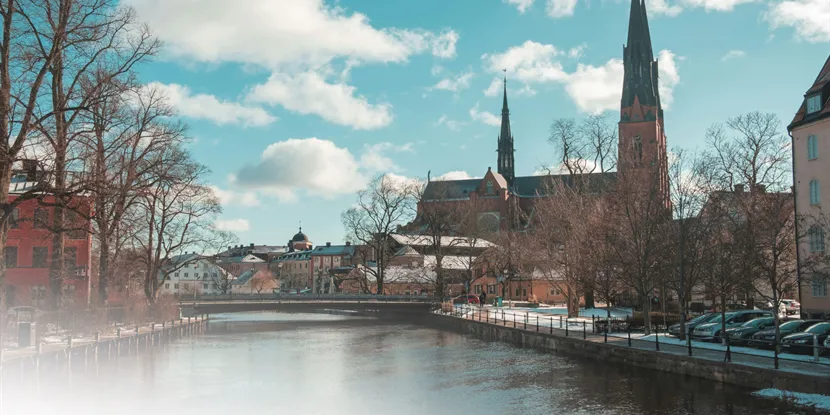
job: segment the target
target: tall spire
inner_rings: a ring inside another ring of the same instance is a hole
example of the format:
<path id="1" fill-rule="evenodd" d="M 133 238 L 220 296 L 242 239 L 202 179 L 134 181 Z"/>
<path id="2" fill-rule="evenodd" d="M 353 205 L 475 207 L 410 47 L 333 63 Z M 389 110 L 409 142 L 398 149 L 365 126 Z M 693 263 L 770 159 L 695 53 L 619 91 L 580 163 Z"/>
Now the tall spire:
<path id="1" fill-rule="evenodd" d="M 643 0 L 631 0 L 627 45 L 624 46 L 624 79 L 622 99 L 622 108 L 631 107 L 637 97 L 640 105 L 658 108 L 656 116 L 662 116 L 658 88 L 658 63 L 654 58 L 646 10 Z"/>
<path id="2" fill-rule="evenodd" d="M 498 146 L 497 150 L 498 154 L 498 172 L 506 179 L 508 183 L 512 183 L 514 176 L 514 153 L 513 138 L 510 126 L 509 112 L 506 89 L 507 80 L 505 75 L 504 82 L 504 91 L 502 115 L 501 128 L 498 140 Z"/>

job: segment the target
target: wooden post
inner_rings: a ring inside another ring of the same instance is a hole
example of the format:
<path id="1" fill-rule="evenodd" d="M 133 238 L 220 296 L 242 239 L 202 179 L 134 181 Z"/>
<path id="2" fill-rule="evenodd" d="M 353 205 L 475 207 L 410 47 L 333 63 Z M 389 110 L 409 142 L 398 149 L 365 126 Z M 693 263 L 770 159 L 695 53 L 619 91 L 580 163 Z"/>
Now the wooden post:
<path id="1" fill-rule="evenodd" d="M 68 336 L 68 347 L 66 350 L 67 365 L 71 367 L 71 358 L 72 354 L 73 340 L 72 336 Z"/>
<path id="2" fill-rule="evenodd" d="M 39 369 L 39 365 L 42 352 L 42 347 L 43 343 L 39 341 L 36 344 L 36 356 L 35 363 L 36 369 Z"/>
<path id="3" fill-rule="evenodd" d="M 121 344 L 122 338 L 122 332 L 121 328 L 117 328 L 116 348 L 116 357 L 120 357 Z"/>

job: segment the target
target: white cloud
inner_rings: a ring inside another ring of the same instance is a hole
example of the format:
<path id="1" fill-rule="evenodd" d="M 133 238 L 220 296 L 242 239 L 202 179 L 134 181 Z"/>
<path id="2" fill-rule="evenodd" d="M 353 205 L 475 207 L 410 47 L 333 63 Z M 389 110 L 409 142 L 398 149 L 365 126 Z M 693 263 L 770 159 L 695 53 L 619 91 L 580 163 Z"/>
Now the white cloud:
<path id="1" fill-rule="evenodd" d="M 669 4 L 668 0 L 645 0 L 647 12 L 651 15 L 664 15 L 672 17 L 679 15 L 682 12 L 683 8 L 677 5 L 673 5 Z"/>
<path id="2" fill-rule="evenodd" d="M 178 1 L 160 0 L 123 0 L 124 4 L 135 9 L 140 20 L 147 23 L 158 38 L 165 42 L 165 55 L 192 63 L 217 63 L 231 62 L 255 69 L 263 69 L 273 72 L 269 83 L 257 88 L 270 87 L 277 90 L 265 95 L 266 102 L 284 105 L 287 109 L 305 114 L 315 114 L 335 123 L 361 129 L 381 128 L 392 121 L 391 106 L 385 103 L 371 104 L 346 82 L 351 69 L 361 65 L 376 63 L 404 63 L 413 55 L 429 53 L 438 58 L 447 59 L 455 57 L 459 35 L 453 30 L 429 31 L 423 29 L 381 28 L 373 27 L 367 16 L 325 0 L 246 0 L 243 8 L 236 2 L 223 0 Z M 329 68 L 342 62 L 346 63 L 336 83 L 328 83 L 331 74 L 322 75 L 321 68 Z"/>
<path id="3" fill-rule="evenodd" d="M 244 219 L 231 219 L 229 220 L 217 220 L 215 223 L 216 229 L 234 232 L 244 232 L 250 230 L 250 225 L 248 220 Z"/>
<path id="4" fill-rule="evenodd" d="M 225 206 L 236 204 L 244 206 L 258 206 L 260 202 L 255 192 L 249 191 L 238 192 L 226 189 L 222 189 L 216 186 L 211 186 L 212 190 L 219 200 L 222 205 Z"/>
<path id="5" fill-rule="evenodd" d="M 502 93 L 503 89 L 502 88 L 503 82 L 502 78 L 495 77 L 491 82 L 487 89 L 484 90 L 484 94 L 487 96 L 496 96 Z"/>
<path id="6" fill-rule="evenodd" d="M 536 94 L 536 90 L 532 89 L 527 83 L 523 87 L 513 93 L 513 95 L 520 96 L 533 96 Z"/>
<path id="7" fill-rule="evenodd" d="M 683 3 L 688 7 L 692 7 L 703 8 L 707 11 L 719 11 L 723 12 L 727 11 L 731 11 L 738 5 L 756 2 L 760 0 L 683 0 Z"/>
<path id="8" fill-rule="evenodd" d="M 315 114 L 333 123 L 363 130 L 377 129 L 388 125 L 392 122 L 391 105 L 387 103 L 370 104 L 365 97 L 356 95 L 356 87 L 341 83 L 328 83 L 322 74 L 312 71 L 292 75 L 281 73 L 273 73 L 264 84 L 257 85 L 248 93 L 248 100 L 259 103 L 278 104 L 289 110 L 302 114 Z"/>
<path id="9" fill-rule="evenodd" d="M 451 92 L 459 92 L 466 89 L 470 88 L 470 83 L 474 75 L 474 72 L 467 72 L 453 78 L 446 78 L 441 80 L 435 85 L 431 88 L 433 89 L 450 91 Z"/>
<path id="10" fill-rule="evenodd" d="M 470 109 L 469 113 L 472 119 L 479 122 L 492 126 L 500 126 L 501 122 L 500 118 L 494 114 L 486 111 L 479 111 L 479 102 L 474 107 Z"/>
<path id="11" fill-rule="evenodd" d="M 345 148 L 338 147 L 334 142 L 313 137 L 300 139 L 293 138 L 271 144 L 262 153 L 258 162 L 246 165 L 229 178 L 230 182 L 249 191 L 256 191 L 262 194 L 275 196 L 283 202 L 292 202 L 298 200 L 298 194 L 303 193 L 328 199 L 338 195 L 351 193 L 363 189 L 371 176 L 378 173 L 400 170 L 387 154 L 392 153 L 413 152 L 413 143 L 397 144 L 385 142 L 364 146 L 361 156 L 357 157 Z"/>
<path id="12" fill-rule="evenodd" d="M 335 58 L 350 57 L 363 62 L 403 62 L 414 54 L 429 51 L 439 57 L 454 57 L 458 35 L 450 30 L 438 34 L 421 29 L 377 28 L 371 26 L 367 16 L 357 12 L 348 12 L 343 6 L 326 4 L 323 0 L 247 0 L 244 6 L 225 0 L 178 1 L 160 0 L 124 0 L 125 4 L 134 7 L 142 21 L 148 22 L 154 33 L 168 45 L 168 52 L 176 56 L 203 62 L 228 62 L 251 63 L 273 68 L 303 64 L 315 66 L 326 64 Z"/>
<path id="13" fill-rule="evenodd" d="M 568 56 L 571 58 L 579 58 L 583 55 L 584 51 L 587 47 L 587 45 L 583 44 L 576 47 L 574 47 L 568 50 Z"/>
<path id="14" fill-rule="evenodd" d="M 438 181 L 461 180 L 477 178 L 470 175 L 465 171 L 451 171 L 436 177 L 432 179 Z"/>
<path id="15" fill-rule="evenodd" d="M 546 11 L 547 15 L 552 18 L 559 18 L 571 16 L 573 15 L 578 0 L 547 0 Z"/>
<path id="16" fill-rule="evenodd" d="M 165 84 L 157 82 L 151 82 L 145 87 L 161 92 L 166 98 L 168 104 L 176 110 L 179 115 L 195 119 L 202 119 L 209 120 L 219 125 L 230 124 L 239 124 L 249 126 L 263 126 L 278 120 L 261 108 L 254 106 L 248 106 L 237 103 L 220 100 L 213 95 L 205 94 L 193 94 L 188 87 L 176 84 Z"/>
<path id="17" fill-rule="evenodd" d="M 558 81 L 565 80 L 567 76 L 560 62 L 553 59 L 564 53 L 550 44 L 542 44 L 528 40 L 521 45 L 512 47 L 499 54 L 485 54 L 481 57 L 485 63 L 485 67 L 492 72 L 498 72 L 506 69 L 511 76 L 526 83 Z"/>
<path id="18" fill-rule="evenodd" d="M 446 115 L 442 115 L 438 120 L 435 125 L 445 125 L 449 129 L 453 131 L 460 131 L 461 127 L 466 124 L 462 122 L 455 120 L 449 119 Z"/>
<path id="19" fill-rule="evenodd" d="M 721 59 L 723 61 L 745 57 L 746 56 L 746 52 L 741 50 L 731 50 L 725 54 Z"/>
<path id="20" fill-rule="evenodd" d="M 439 65 L 436 64 L 432 66 L 431 70 L 431 74 L 434 76 L 436 76 L 443 72 L 443 67 Z"/>
<path id="21" fill-rule="evenodd" d="M 361 167 L 370 172 L 379 172 L 396 171 L 400 170 L 393 160 L 386 154 L 389 152 L 413 152 L 413 147 L 412 143 L 407 143 L 403 145 L 397 145 L 387 142 L 382 142 L 372 145 L 364 144 L 364 151 L 360 158 Z"/>
<path id="22" fill-rule="evenodd" d="M 516 7 L 521 14 L 525 13 L 533 4 L 536 0 L 503 0 L 505 3 L 510 4 Z"/>
<path id="23" fill-rule="evenodd" d="M 830 42 L 830 0 L 787 0 L 778 2 L 771 2 L 764 16 L 774 30 L 783 27 L 794 27 L 797 38 L 811 43 Z"/>
<path id="24" fill-rule="evenodd" d="M 575 72 L 569 75 L 565 87 L 566 91 L 577 106 L 581 111 L 593 113 L 600 113 L 606 110 L 614 110 L 619 108 L 622 82 L 624 74 L 623 61 L 619 59 L 612 59 L 600 66 L 579 64 Z M 680 80 L 679 74 L 676 62 L 677 58 L 671 51 L 663 50 L 658 53 L 659 69 L 659 90 L 662 104 L 665 110 L 671 107 L 673 100 L 673 90 Z"/>

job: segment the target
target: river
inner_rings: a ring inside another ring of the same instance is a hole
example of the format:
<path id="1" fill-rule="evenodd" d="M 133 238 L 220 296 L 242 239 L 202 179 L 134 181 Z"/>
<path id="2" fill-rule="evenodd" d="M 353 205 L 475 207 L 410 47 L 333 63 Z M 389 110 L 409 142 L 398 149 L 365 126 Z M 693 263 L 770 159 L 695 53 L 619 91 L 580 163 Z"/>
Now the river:
<path id="1" fill-rule="evenodd" d="M 675 414 L 795 414 L 810 413 L 751 397 L 749 391 L 708 381 L 522 349 L 502 343 L 486 342 L 456 334 L 417 326 L 329 315 L 257 313 L 213 317 L 205 334 L 175 341 L 155 350 L 83 366 L 78 364 L 71 369 L 44 370 L 40 375 L 5 372 L 3 380 L 2 415 L 171 414 L 379 414 L 600 414 L 604 415 Z"/>

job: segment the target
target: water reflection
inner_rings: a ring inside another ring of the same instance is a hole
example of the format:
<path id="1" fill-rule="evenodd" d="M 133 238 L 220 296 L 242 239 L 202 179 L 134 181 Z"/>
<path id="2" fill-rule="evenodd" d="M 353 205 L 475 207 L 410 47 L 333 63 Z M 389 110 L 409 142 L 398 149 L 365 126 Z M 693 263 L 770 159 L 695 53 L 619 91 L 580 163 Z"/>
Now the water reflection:
<path id="1" fill-rule="evenodd" d="M 96 412 L 127 414 L 224 414 L 235 413 L 340 414 L 436 414 L 459 413 L 492 414 L 780 414 L 809 413 L 751 398 L 745 390 L 727 387 L 717 383 L 519 349 L 502 343 L 490 343 L 446 332 L 408 325 L 338 316 L 261 313 L 229 316 L 212 320 L 204 336 L 175 342 L 150 352 L 96 363 L 48 371 L 39 376 L 9 372 L 4 374 L 2 414 L 84 414 Z"/>

